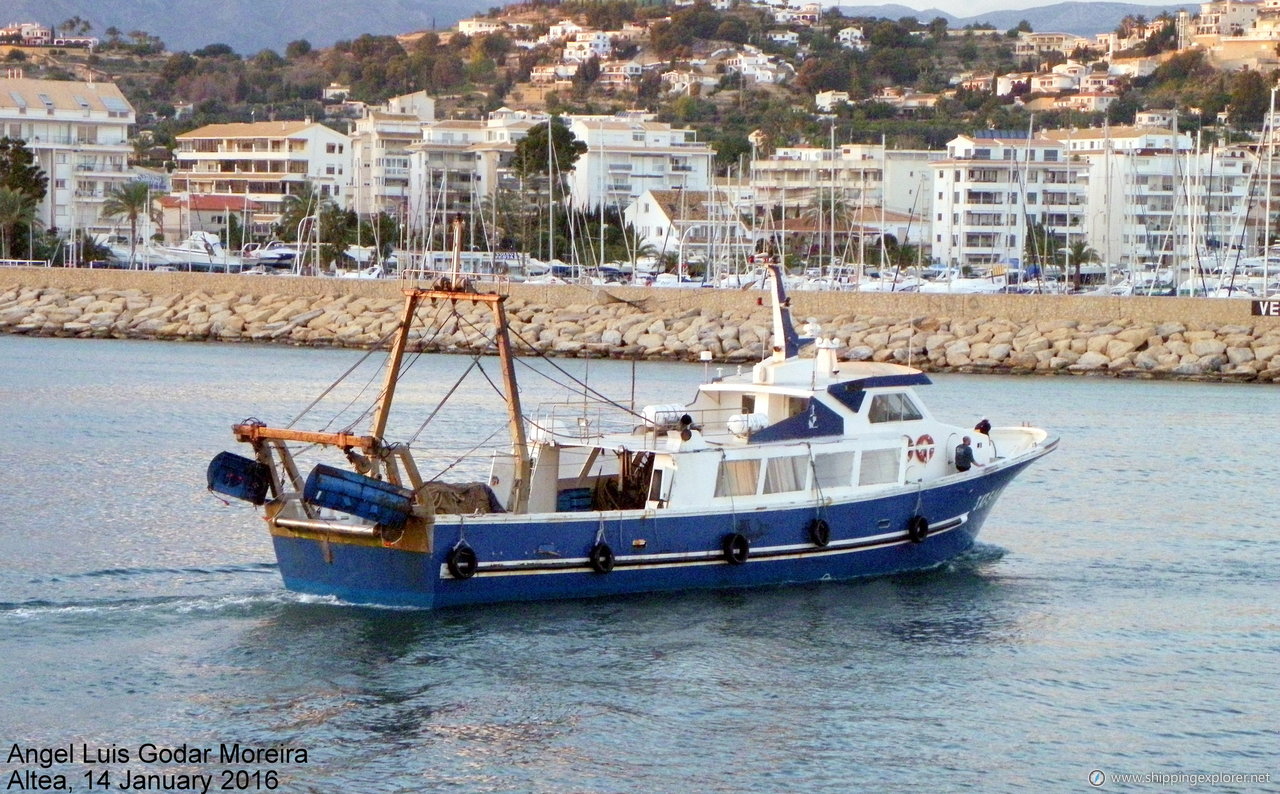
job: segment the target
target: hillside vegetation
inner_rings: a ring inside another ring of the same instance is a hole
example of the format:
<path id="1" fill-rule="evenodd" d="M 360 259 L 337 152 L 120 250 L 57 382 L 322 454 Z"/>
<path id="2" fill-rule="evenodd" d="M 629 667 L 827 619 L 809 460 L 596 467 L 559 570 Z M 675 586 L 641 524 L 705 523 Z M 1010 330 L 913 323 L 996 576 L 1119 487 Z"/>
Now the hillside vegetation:
<path id="1" fill-rule="evenodd" d="M 534 40 L 560 19 L 574 19 L 586 27 L 615 31 L 630 22 L 647 27 L 647 33 L 614 54 L 650 67 L 625 89 L 599 86 L 600 63 L 587 61 L 566 89 L 538 90 L 528 83 L 533 67 L 558 61 L 560 45 L 518 46 L 505 32 L 471 38 L 455 33 L 418 32 L 395 36 L 366 35 L 319 50 L 300 38 L 278 52 L 269 49 L 246 55 L 219 43 L 189 52 L 166 52 L 162 41 L 144 31 L 107 30 L 98 52 L 10 47 L 3 56 L 8 66 L 22 66 L 28 77 L 111 80 L 119 84 L 139 112 L 139 161 L 163 166 L 177 134 L 211 123 L 312 117 L 346 131 L 342 107 L 322 103 L 323 88 L 334 83 L 349 86 L 349 98 L 374 105 L 396 95 L 423 90 L 438 98 L 437 116 L 477 117 L 504 105 L 573 113 L 608 113 L 639 107 L 672 124 L 692 127 L 715 147 L 723 174 L 751 150 L 747 135 L 759 129 L 768 147 L 808 143 L 826 145 L 833 133 L 837 141 L 885 142 L 896 147 L 939 147 L 958 133 L 982 128 L 1015 129 L 1126 123 L 1143 108 L 1177 108 L 1182 126 L 1196 129 L 1229 107 L 1234 127 L 1260 124 L 1273 77 L 1250 71 L 1222 73 L 1209 66 L 1200 50 L 1173 54 L 1172 17 L 1115 20 L 1118 28 L 1140 22 L 1158 30 L 1135 55 L 1163 55 L 1168 58 L 1152 77 L 1124 82 L 1119 100 L 1105 115 L 1055 110 L 1031 118 L 1014 97 L 955 87 L 962 77 L 1038 70 L 1070 58 L 1102 70 L 1101 53 L 1085 50 L 1020 60 L 1013 55 L 1017 31 L 1031 28 L 1025 22 L 1008 31 L 949 30 L 945 20 L 857 18 L 830 8 L 812 28 L 798 28 L 798 48 L 771 43 L 768 33 L 778 27 L 763 9 L 746 5 L 720 12 L 703 3 L 681 8 L 610 0 L 494 9 L 489 15 L 529 25 L 524 37 Z M 729 70 L 725 61 L 748 45 L 777 59 L 787 78 L 776 84 L 749 83 Z M 909 116 L 876 98 L 885 88 L 942 95 L 934 107 L 914 110 Z M 677 95 L 665 91 L 659 74 L 669 70 L 693 70 L 712 77 L 714 84 Z M 847 91 L 852 103 L 822 117 L 814 111 L 813 93 L 826 90 Z M 860 26 L 868 46 L 863 52 L 843 47 L 835 40 L 839 29 Z"/>

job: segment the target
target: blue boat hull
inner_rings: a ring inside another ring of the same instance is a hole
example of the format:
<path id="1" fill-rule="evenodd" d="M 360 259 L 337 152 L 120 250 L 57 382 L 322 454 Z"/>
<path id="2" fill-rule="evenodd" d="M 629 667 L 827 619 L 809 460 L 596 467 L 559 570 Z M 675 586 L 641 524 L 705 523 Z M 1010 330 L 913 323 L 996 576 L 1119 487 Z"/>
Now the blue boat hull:
<path id="1" fill-rule="evenodd" d="M 360 603 L 436 608 L 498 602 L 594 597 L 646 592 L 765 586 L 883 575 L 934 567 L 968 550 L 1003 488 L 1032 460 L 1026 460 L 932 487 L 840 504 L 754 511 L 742 514 L 666 514 L 662 511 L 560 515 L 537 523 L 469 516 L 461 523 L 437 523 L 432 553 L 279 534 L 272 535 L 282 576 L 288 589 Z M 449 552 L 463 542 L 476 553 L 475 574 L 464 579 L 450 574 L 447 562 Z M 588 554 L 599 541 L 607 543 L 616 557 L 612 570 L 604 574 L 592 568 Z M 725 539 L 736 532 L 750 542 L 746 561 L 735 564 L 724 549 Z M 918 514 L 930 520 L 930 530 L 924 541 L 914 542 L 907 531 L 910 519 Z M 830 528 L 830 542 L 821 547 L 812 539 L 811 526 L 820 517 Z"/>

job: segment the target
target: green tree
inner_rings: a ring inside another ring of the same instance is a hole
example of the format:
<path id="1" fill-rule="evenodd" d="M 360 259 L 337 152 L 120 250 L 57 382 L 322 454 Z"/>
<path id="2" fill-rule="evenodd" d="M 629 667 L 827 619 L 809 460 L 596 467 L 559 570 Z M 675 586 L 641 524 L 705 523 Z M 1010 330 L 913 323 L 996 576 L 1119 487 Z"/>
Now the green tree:
<path id="1" fill-rule="evenodd" d="M 27 194 L 11 187 L 0 185 L 0 259 L 12 258 L 14 237 L 17 231 L 24 228 L 29 229 L 36 225 L 36 202 Z"/>
<path id="2" fill-rule="evenodd" d="M 291 193 L 283 198 L 280 218 L 273 229 L 277 238 L 286 242 L 294 242 L 297 238 L 298 230 L 304 219 L 316 215 L 323 200 L 318 191 L 312 183 L 306 182 L 297 193 Z"/>
<path id="3" fill-rule="evenodd" d="M 137 228 L 139 218 L 149 216 L 151 199 L 149 186 L 144 182 L 135 180 L 116 187 L 109 192 L 102 206 L 102 214 L 109 218 L 126 217 L 130 224 L 130 255 L 129 264 L 132 269 L 136 261 L 136 245 L 138 237 Z"/>
<path id="4" fill-rule="evenodd" d="M 48 180 L 42 169 L 36 164 L 34 155 L 26 146 L 23 140 L 4 136 L 0 141 L 0 186 L 5 186 L 25 193 L 37 204 L 43 200 L 47 191 Z"/>
<path id="5" fill-rule="evenodd" d="M 1235 73 L 1229 79 L 1229 99 L 1232 125 L 1261 124 L 1269 107 L 1270 97 L 1270 82 L 1256 71 L 1246 69 Z"/>
<path id="6" fill-rule="evenodd" d="M 1081 287 L 1081 265 L 1099 260 L 1099 255 L 1093 248 L 1089 247 L 1086 241 L 1078 239 L 1072 241 L 1066 250 L 1067 260 L 1072 269 L 1074 290 L 1079 291 Z"/>
<path id="7" fill-rule="evenodd" d="M 352 238 L 352 230 L 347 214 L 328 197 L 322 196 L 312 183 L 307 182 L 298 193 L 286 196 L 282 203 L 280 220 L 275 227 L 275 233 L 279 239 L 289 242 L 295 242 L 304 247 L 303 256 L 320 268 L 329 266 L 340 258 Z M 309 247 L 319 242 L 318 251 L 307 253 Z M 297 238 L 301 229 L 302 240 Z"/>
<path id="8" fill-rule="evenodd" d="M 1043 273 L 1044 266 L 1054 264 L 1057 252 L 1064 242 L 1060 236 L 1049 233 L 1045 226 L 1037 221 L 1028 221 L 1026 237 L 1024 245 L 1024 259 L 1029 264 L 1037 264 Z"/>
<path id="9" fill-rule="evenodd" d="M 562 250 L 560 228 L 568 225 L 557 220 L 556 206 L 563 204 L 566 190 L 565 175 L 573 170 L 579 157 L 587 150 L 586 144 L 575 137 L 561 118 L 553 117 L 549 122 L 533 127 L 524 139 L 517 143 L 511 165 L 513 171 L 521 177 L 526 194 L 533 192 L 536 203 L 547 202 L 543 216 L 549 219 L 547 225 L 551 229 L 543 235 L 543 224 L 539 222 L 536 237 L 539 251 L 557 249 Z M 521 237 L 529 240 L 526 220 Z M 537 181 L 542 181 L 543 188 L 537 187 Z"/>
<path id="10" fill-rule="evenodd" d="M 515 172 L 522 176 L 548 173 L 549 160 L 557 173 L 563 174 L 573 170 L 579 157 L 587 151 L 587 145 L 575 137 L 561 118 L 553 117 L 549 122 L 533 127 L 525 137 L 516 144 L 511 166 Z M 550 133 L 552 155 L 548 156 L 548 137 Z"/>

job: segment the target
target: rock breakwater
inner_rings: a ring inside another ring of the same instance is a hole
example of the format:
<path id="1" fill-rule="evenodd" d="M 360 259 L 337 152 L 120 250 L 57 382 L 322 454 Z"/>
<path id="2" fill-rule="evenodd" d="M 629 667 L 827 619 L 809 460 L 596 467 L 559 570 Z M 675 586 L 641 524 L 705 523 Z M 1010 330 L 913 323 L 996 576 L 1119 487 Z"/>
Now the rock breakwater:
<path id="1" fill-rule="evenodd" d="M 1102 322 L 1066 319 L 1016 320 L 1003 317 L 868 316 L 838 311 L 796 318 L 818 324 L 822 336 L 840 340 L 842 359 L 903 363 L 928 371 L 1069 374 L 1280 382 L 1280 325 L 1111 319 Z M 0 333 L 68 337 L 276 343 L 363 348 L 385 345 L 397 324 L 402 301 L 393 295 L 244 293 L 236 291 L 165 292 L 135 288 L 71 288 L 14 284 L 0 288 Z M 621 300 L 607 292 L 581 291 L 581 302 L 553 306 L 514 296 L 506 304 L 517 350 L 561 356 L 697 360 L 704 351 L 720 362 L 748 364 L 761 359 L 771 339 L 768 306 L 676 305 L 655 299 Z M 462 302 L 421 310 L 422 326 L 411 336 L 411 349 L 432 352 L 469 352 L 491 350 L 494 326 L 488 307 Z"/>

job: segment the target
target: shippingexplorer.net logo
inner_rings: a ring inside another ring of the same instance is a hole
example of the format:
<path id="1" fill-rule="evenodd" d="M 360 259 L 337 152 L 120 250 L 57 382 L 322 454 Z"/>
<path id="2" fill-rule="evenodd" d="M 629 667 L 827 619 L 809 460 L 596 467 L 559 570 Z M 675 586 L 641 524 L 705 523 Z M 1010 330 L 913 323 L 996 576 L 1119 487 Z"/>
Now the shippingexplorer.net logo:
<path id="1" fill-rule="evenodd" d="M 1094 769 L 1088 773 L 1088 783 L 1098 789 L 1109 783 L 1122 784 L 1152 784 L 1175 785 L 1237 785 L 1255 783 L 1270 783 L 1271 773 L 1250 774 L 1246 773 L 1161 773 L 1157 772 L 1137 773 L 1106 773 L 1101 770 Z"/>

